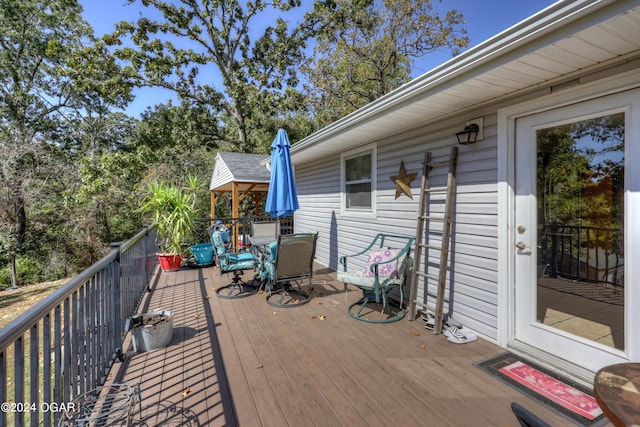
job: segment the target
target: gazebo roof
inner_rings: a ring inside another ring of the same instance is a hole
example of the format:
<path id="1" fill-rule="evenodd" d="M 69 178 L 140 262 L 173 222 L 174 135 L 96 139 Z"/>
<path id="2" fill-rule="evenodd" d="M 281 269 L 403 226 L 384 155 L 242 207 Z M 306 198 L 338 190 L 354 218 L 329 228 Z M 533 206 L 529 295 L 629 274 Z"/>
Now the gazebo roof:
<path id="1" fill-rule="evenodd" d="M 232 191 L 232 183 L 238 183 L 238 191 L 268 191 L 270 176 L 270 170 L 262 163 L 270 157 L 262 154 L 239 153 L 227 152 L 218 152 L 210 183 L 210 191 Z"/>

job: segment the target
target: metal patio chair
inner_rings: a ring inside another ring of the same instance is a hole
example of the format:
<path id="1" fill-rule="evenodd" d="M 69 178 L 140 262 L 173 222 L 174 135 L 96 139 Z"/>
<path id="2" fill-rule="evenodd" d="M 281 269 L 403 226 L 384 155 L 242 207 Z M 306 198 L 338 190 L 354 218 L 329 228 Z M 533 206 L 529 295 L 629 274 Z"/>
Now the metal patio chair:
<path id="1" fill-rule="evenodd" d="M 310 286 L 313 274 L 313 263 L 318 233 L 300 233 L 299 234 L 279 235 L 277 243 L 271 244 L 267 251 L 262 252 L 264 259 L 260 268 L 260 276 L 265 282 L 267 294 L 267 303 L 272 306 L 285 308 L 299 306 L 308 302 L 311 297 L 310 293 L 301 288 L 300 283 L 308 278 Z"/>
<path id="2" fill-rule="evenodd" d="M 278 222 L 251 222 L 250 231 L 249 241 L 252 246 L 256 246 L 263 247 L 271 243 L 276 241 L 278 236 Z"/>
<path id="3" fill-rule="evenodd" d="M 394 235 L 379 233 L 364 250 L 352 255 L 340 256 L 339 261 L 343 268 L 337 275 L 337 279 L 343 282 L 346 292 L 348 283 L 357 287 L 362 291 L 362 298 L 348 306 L 349 315 L 358 320 L 373 323 L 386 323 L 398 321 L 404 318 L 406 314 L 406 310 L 404 306 L 404 289 L 409 273 L 413 267 L 413 260 L 410 256 L 411 248 L 415 238 L 407 236 Z M 394 290 L 399 293 L 398 312 L 391 309 L 391 295 Z M 358 259 L 361 263 L 367 261 L 364 269 L 348 271 L 348 263 L 355 263 Z M 381 318 L 369 315 L 374 313 L 373 304 L 381 305 L 381 313 L 387 312 L 387 317 Z"/>
<path id="4" fill-rule="evenodd" d="M 536 415 L 516 402 L 512 402 L 511 405 L 512 410 L 518 421 L 522 427 L 552 427 Z"/>
<path id="5" fill-rule="evenodd" d="M 259 260 L 252 252 L 242 252 L 232 253 L 226 246 L 220 231 L 210 228 L 210 235 L 214 250 L 214 255 L 216 263 L 220 270 L 221 275 L 224 274 L 233 273 L 232 282 L 215 290 L 218 297 L 230 299 L 243 297 L 257 293 L 259 289 L 259 283 L 256 284 L 255 276 L 250 282 L 246 282 L 239 276 L 246 270 L 252 270 L 257 273 L 259 264 Z"/>
<path id="6" fill-rule="evenodd" d="M 251 236 L 258 237 L 272 237 L 275 241 L 278 235 L 277 230 L 278 223 L 274 221 L 267 222 L 251 222 L 251 228 L 250 232 Z"/>

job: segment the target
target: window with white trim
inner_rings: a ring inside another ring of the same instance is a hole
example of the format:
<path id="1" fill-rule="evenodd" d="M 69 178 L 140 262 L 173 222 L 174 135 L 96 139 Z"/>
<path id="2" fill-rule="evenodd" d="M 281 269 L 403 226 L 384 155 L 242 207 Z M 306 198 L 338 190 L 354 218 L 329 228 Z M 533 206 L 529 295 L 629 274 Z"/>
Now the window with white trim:
<path id="1" fill-rule="evenodd" d="M 341 157 L 342 197 L 342 213 L 350 213 L 375 214 L 375 208 L 376 157 L 376 150 L 375 143 L 371 145 L 345 153 Z"/>

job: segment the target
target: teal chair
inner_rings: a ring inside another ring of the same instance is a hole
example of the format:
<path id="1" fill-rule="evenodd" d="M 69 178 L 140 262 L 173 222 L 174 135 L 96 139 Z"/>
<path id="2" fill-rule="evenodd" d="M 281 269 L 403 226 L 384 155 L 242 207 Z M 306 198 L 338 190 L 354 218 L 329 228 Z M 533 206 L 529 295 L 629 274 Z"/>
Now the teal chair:
<path id="1" fill-rule="evenodd" d="M 351 304 L 348 308 L 349 315 L 358 320 L 373 323 L 386 323 L 398 321 L 405 317 L 404 296 L 406 282 L 413 267 L 413 260 L 410 256 L 414 237 L 386 234 L 381 233 L 376 235 L 372 242 L 363 250 L 355 254 L 340 256 L 339 261 L 343 269 L 337 273 L 337 279 L 343 283 L 346 291 L 348 285 L 354 285 L 362 291 L 361 299 Z M 395 310 L 391 307 L 393 301 L 391 296 L 395 289 L 399 300 L 396 304 L 399 309 Z M 374 305 L 379 305 L 384 316 L 374 316 Z M 364 269 L 349 269 L 350 265 L 365 263 Z"/>
<path id="2" fill-rule="evenodd" d="M 210 228 L 210 234 L 213 247 L 216 264 L 220 270 L 220 274 L 233 274 L 232 280 L 229 284 L 216 289 L 217 297 L 231 299 L 245 297 L 257 293 L 259 289 L 259 284 L 256 280 L 257 272 L 259 265 L 259 260 L 252 252 L 243 252 L 233 253 L 229 251 L 225 244 L 221 231 Z M 251 281 L 247 282 L 243 281 L 240 276 L 246 270 L 252 270 L 256 273 Z"/>

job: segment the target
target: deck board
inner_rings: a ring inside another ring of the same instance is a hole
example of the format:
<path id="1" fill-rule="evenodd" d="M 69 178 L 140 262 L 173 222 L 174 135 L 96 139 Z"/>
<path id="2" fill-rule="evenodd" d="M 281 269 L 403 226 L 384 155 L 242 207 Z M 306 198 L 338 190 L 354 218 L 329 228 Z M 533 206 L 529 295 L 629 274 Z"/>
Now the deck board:
<path id="1" fill-rule="evenodd" d="M 369 324 L 350 318 L 346 311 L 349 304 L 359 298 L 358 290 L 351 289 L 346 293 L 331 271 L 317 264 L 313 281 L 313 299 L 307 304 L 282 310 L 267 305 L 264 292 L 236 300 L 218 299 L 214 292 L 231 278 L 222 276 L 215 267 L 184 269 L 177 272 L 161 273 L 143 302 L 140 312 L 163 309 L 174 312 L 174 332 L 172 341 L 166 348 L 144 353 L 135 353 L 128 347 L 126 362 L 114 365 L 113 380 L 141 385 L 142 412 L 134 411 L 134 425 L 217 426 L 373 426 L 421 425 L 440 426 L 518 426 L 509 404 L 516 400 L 554 426 L 574 426 L 572 422 L 477 368 L 474 363 L 504 352 L 497 346 L 483 339 L 459 346 L 425 329 L 422 321 L 401 321 L 389 324 Z"/>

